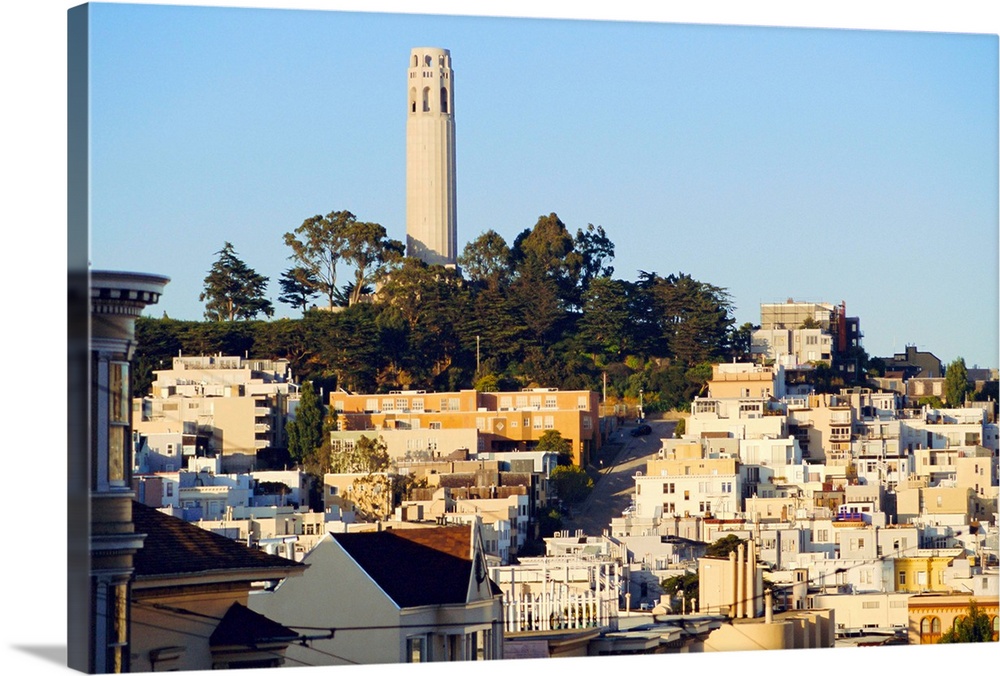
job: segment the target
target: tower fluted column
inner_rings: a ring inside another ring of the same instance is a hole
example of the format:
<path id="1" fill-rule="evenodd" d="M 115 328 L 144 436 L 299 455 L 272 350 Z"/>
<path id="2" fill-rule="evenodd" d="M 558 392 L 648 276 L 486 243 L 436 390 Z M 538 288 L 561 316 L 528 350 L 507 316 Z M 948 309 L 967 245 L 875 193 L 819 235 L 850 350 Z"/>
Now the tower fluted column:
<path id="1" fill-rule="evenodd" d="M 409 59 L 406 140 L 406 193 L 407 255 L 418 258 L 430 264 L 455 266 L 457 257 L 457 227 L 455 149 L 454 79 L 449 49 L 422 47 L 412 49 Z"/>

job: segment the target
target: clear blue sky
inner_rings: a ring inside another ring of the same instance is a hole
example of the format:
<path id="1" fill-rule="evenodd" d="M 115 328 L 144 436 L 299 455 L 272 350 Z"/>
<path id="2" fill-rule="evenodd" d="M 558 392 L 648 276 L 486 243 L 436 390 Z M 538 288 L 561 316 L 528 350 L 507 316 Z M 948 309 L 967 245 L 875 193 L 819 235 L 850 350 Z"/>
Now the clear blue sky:
<path id="1" fill-rule="evenodd" d="M 759 321 L 759 303 L 794 299 L 840 303 L 860 318 L 867 352 L 884 357 L 913 343 L 947 361 L 963 355 L 969 365 L 998 367 L 997 37 L 988 35 L 354 13 L 101 4 L 91 6 L 92 265 L 165 274 L 173 280 L 150 314 L 200 320 L 202 281 L 224 241 L 231 241 L 247 264 L 272 279 L 268 290 L 280 316 L 293 312 L 277 300 L 279 274 L 290 265 L 281 237 L 311 215 L 346 209 L 405 240 L 405 116 L 407 56 L 414 45 L 450 48 L 455 72 L 459 247 L 492 227 L 509 241 L 543 214 L 555 211 L 570 229 L 601 224 L 616 245 L 615 277 L 634 280 L 639 270 L 686 273 L 730 290 L 738 322 Z"/>

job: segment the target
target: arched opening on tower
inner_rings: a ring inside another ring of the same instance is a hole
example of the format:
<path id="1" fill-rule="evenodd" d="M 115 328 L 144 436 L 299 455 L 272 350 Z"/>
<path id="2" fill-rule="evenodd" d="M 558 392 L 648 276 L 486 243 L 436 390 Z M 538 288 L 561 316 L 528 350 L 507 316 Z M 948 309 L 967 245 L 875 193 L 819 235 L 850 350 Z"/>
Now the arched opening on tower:
<path id="1" fill-rule="evenodd" d="M 418 67 L 419 65 L 419 60 L 417 55 L 413 55 L 413 62 L 412 66 L 414 67 Z"/>
<path id="2" fill-rule="evenodd" d="M 425 66 L 429 67 L 432 65 L 433 61 L 431 56 L 426 54 L 425 59 Z"/>
<path id="3" fill-rule="evenodd" d="M 416 113 L 416 100 L 417 98 L 416 93 L 416 89 L 411 87 L 409 91 L 409 109 L 411 113 Z"/>
<path id="4" fill-rule="evenodd" d="M 423 109 L 422 107 L 423 112 L 430 112 L 429 94 L 430 88 L 426 86 L 423 90 Z"/>
<path id="5" fill-rule="evenodd" d="M 440 90 L 441 113 L 448 113 L 448 92 L 447 88 L 443 87 Z"/>

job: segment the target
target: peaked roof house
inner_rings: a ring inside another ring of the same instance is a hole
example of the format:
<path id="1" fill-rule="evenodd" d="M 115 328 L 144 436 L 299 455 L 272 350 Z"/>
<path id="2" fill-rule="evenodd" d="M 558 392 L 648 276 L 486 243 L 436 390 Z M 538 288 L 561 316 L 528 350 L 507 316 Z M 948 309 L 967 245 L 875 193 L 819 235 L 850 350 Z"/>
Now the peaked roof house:
<path id="1" fill-rule="evenodd" d="M 305 564 L 265 553 L 133 501 L 133 520 L 136 532 L 145 536 L 144 545 L 134 556 L 135 577 L 132 585 L 131 614 L 131 667 L 134 671 L 201 670 L 224 668 L 255 668 L 281 666 L 288 642 L 301 638 L 299 633 L 249 609 L 247 603 L 251 588 L 260 582 L 275 582 L 304 572 Z"/>
<path id="2" fill-rule="evenodd" d="M 279 622 L 316 635 L 328 630 L 333 636 L 289 647 L 288 658 L 299 663 L 332 665 L 499 659 L 503 657 L 502 593 L 489 578 L 481 538 L 475 523 L 471 525 L 393 529 L 370 532 L 328 534 L 302 561 L 309 566 L 302 576 L 286 579 L 272 591 L 252 594 L 249 607 Z"/>

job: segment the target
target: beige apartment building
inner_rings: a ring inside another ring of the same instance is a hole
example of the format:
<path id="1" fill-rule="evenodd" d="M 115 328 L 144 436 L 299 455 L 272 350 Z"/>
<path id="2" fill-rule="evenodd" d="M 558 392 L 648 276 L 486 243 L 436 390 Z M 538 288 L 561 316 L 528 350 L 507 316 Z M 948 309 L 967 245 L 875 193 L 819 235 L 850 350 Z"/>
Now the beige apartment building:
<path id="1" fill-rule="evenodd" d="M 421 430 L 427 432 L 418 436 L 424 440 L 449 430 L 476 430 L 477 448 L 467 450 L 481 452 L 531 451 L 545 432 L 556 431 L 570 442 L 572 461 L 576 466 L 586 466 L 601 444 L 599 425 L 598 393 L 586 390 L 566 391 L 546 388 L 537 388 L 514 392 L 479 392 L 472 390 L 439 393 L 420 390 L 396 391 L 384 394 L 354 394 L 343 390 L 329 394 L 329 405 L 336 413 L 340 432 L 369 431 L 376 435 L 397 430 Z M 420 451 L 433 450 L 445 455 L 456 449 L 442 447 L 440 442 L 423 446 Z"/>
<path id="2" fill-rule="evenodd" d="M 207 437 L 209 450 L 222 454 L 224 472 L 248 471 L 253 469 L 257 451 L 267 448 L 284 448 L 287 444 L 285 429 L 290 399 L 298 390 L 298 386 L 292 383 L 289 363 L 285 360 L 250 360 L 235 356 L 210 356 L 174 357 L 171 369 L 153 371 L 155 376 L 150 397 L 133 399 L 133 422 L 135 431 L 144 436 L 174 432 L 193 433 Z M 183 466 L 185 458 L 178 458 L 178 467 Z"/>
<path id="3" fill-rule="evenodd" d="M 709 389 L 708 398 L 730 399 L 741 398 L 767 399 L 772 397 L 781 399 L 785 392 L 785 378 L 783 366 L 763 366 L 751 363 L 721 363 L 713 365 L 712 377 L 708 384 Z"/>

